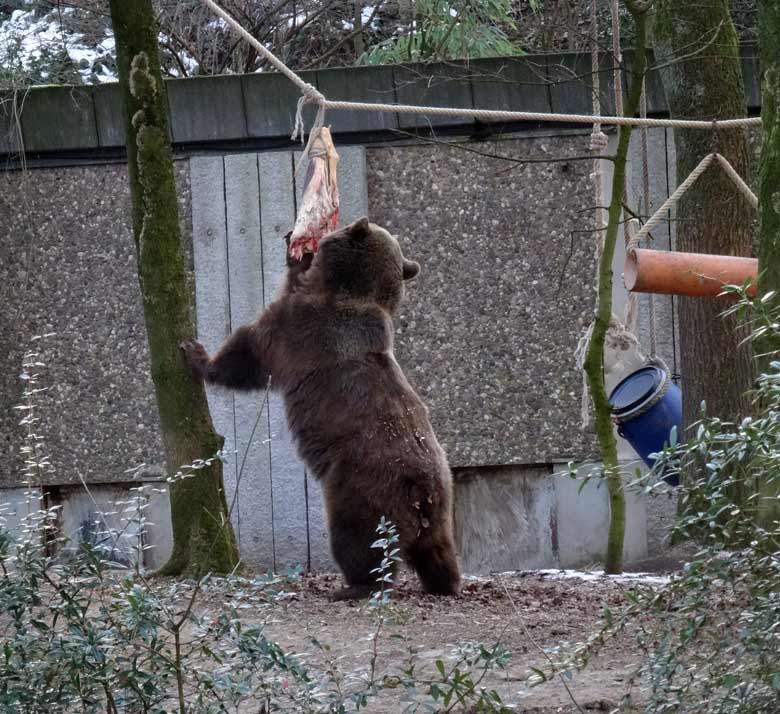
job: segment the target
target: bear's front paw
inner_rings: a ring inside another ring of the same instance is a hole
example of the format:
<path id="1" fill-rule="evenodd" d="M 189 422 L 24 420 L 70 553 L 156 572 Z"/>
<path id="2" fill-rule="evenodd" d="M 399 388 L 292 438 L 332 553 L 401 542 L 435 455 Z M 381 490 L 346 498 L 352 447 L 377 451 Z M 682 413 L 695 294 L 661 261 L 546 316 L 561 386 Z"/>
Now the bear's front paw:
<path id="1" fill-rule="evenodd" d="M 180 348 L 183 352 L 185 361 L 193 373 L 196 377 L 202 379 L 205 373 L 206 367 L 208 363 L 208 355 L 204 347 L 199 342 L 187 340 L 180 343 Z"/>

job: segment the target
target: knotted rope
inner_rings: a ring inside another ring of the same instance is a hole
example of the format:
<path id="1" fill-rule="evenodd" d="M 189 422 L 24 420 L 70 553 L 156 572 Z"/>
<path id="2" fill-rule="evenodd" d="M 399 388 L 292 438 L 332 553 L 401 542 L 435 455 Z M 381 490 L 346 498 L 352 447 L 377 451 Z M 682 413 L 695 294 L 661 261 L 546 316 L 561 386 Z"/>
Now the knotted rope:
<path id="1" fill-rule="evenodd" d="M 721 166 L 740 192 L 754 208 L 758 208 L 758 199 L 749 187 L 742 179 L 726 158 L 717 153 L 711 153 L 704 157 L 685 180 L 659 208 L 631 239 L 627 246 L 627 252 L 633 252 L 649 234 L 652 229 L 664 220 L 664 214 L 669 210 L 674 207 L 684 194 L 707 169 L 714 161 Z"/>

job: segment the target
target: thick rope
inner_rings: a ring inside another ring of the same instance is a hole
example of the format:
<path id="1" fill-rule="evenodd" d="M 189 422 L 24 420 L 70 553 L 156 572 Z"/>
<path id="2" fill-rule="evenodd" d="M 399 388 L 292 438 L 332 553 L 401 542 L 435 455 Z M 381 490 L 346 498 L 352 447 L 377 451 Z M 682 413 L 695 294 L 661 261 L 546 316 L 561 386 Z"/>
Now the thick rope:
<path id="1" fill-rule="evenodd" d="M 597 266 L 603 249 L 604 237 L 604 230 L 606 226 L 603 190 L 603 179 L 601 165 L 601 156 L 608 148 L 608 136 L 602 131 L 600 122 L 594 121 L 590 138 L 590 150 L 594 155 L 593 171 L 591 177 L 594 186 L 596 254 L 596 264 Z M 580 339 L 574 354 L 576 368 L 580 371 L 582 382 L 581 407 L 581 422 L 583 430 L 588 427 L 590 419 L 590 390 L 584 366 L 595 322 L 591 322 L 586 331 Z M 591 32 L 592 110 L 594 117 L 600 116 L 600 85 L 598 39 L 598 0 L 591 0 Z"/>
<path id="2" fill-rule="evenodd" d="M 299 100 L 299 113 L 307 102 L 315 102 L 322 109 L 395 113 L 443 116 L 470 117 L 486 121 L 513 121 L 552 122 L 582 124 L 599 124 L 617 126 L 637 126 L 703 129 L 725 129 L 761 125 L 761 117 L 719 120 L 714 121 L 627 117 L 619 116 L 598 116 L 578 114 L 565 114 L 495 110 L 472 108 L 434 107 L 410 105 L 328 100 L 319 90 L 307 83 L 281 61 L 212 0 L 201 1 L 232 27 L 263 56 L 298 87 L 307 98 L 302 104 Z M 302 123 L 296 116 L 296 128 L 302 128 Z"/>
<path id="3" fill-rule="evenodd" d="M 448 116 L 470 116 L 477 119 L 494 120 L 509 120 L 590 124 L 597 122 L 604 125 L 627 126 L 666 127 L 693 129 L 722 129 L 761 125 L 761 117 L 710 121 L 626 117 L 614 116 L 602 116 L 494 110 L 486 110 L 470 108 L 452 108 L 339 101 L 325 100 L 323 105 L 328 109 L 337 109 L 361 111 L 376 111 Z"/>
<path id="4" fill-rule="evenodd" d="M 749 187 L 739 176 L 725 157 L 716 153 L 711 153 L 704 157 L 697 166 L 685 180 L 649 219 L 629 242 L 627 249 L 629 253 L 636 249 L 642 240 L 646 239 L 652 229 L 664 220 L 665 213 L 674 206 L 695 181 L 701 176 L 714 161 L 720 164 L 739 190 L 752 206 L 758 208 L 758 199 Z"/>
<path id="5" fill-rule="evenodd" d="M 631 252 L 637 248 L 655 226 L 662 222 L 664 216 L 667 211 L 674 207 L 680 198 L 709 166 L 714 159 L 714 154 L 709 154 L 703 158 L 697 166 L 685 180 L 648 220 L 636 234 L 632 237 L 627 246 L 627 252 Z"/>
<path id="6" fill-rule="evenodd" d="M 751 204 L 753 208 L 758 209 L 759 202 L 757 197 L 750 188 L 739 175 L 727 159 L 717 152 L 715 158 L 728 175 L 745 198 Z"/>
<path id="7" fill-rule="evenodd" d="M 647 127 L 640 127 L 641 155 L 643 173 L 642 177 L 643 187 L 643 210 L 649 217 L 651 204 L 649 169 L 649 143 Z M 657 354 L 657 329 L 655 307 L 655 295 L 650 293 L 648 306 L 649 318 L 650 359 L 655 359 Z M 640 103 L 640 115 L 645 118 L 647 114 L 646 84 L 644 78 Z M 650 243 L 650 238 L 648 234 L 648 247 Z"/>
<path id="8" fill-rule="evenodd" d="M 598 39 L 597 0 L 591 0 L 591 41 L 592 45 L 591 56 L 592 82 L 592 109 L 595 120 L 600 114 L 600 85 Z M 590 140 L 590 151 L 600 154 L 608 149 L 608 137 L 603 133 L 600 121 L 594 120 Z M 597 215 L 601 215 L 602 197 L 600 174 L 600 160 L 596 158 L 594 168 L 594 176 L 596 180 L 596 197 Z M 597 221 L 599 229 L 602 221 Z"/>

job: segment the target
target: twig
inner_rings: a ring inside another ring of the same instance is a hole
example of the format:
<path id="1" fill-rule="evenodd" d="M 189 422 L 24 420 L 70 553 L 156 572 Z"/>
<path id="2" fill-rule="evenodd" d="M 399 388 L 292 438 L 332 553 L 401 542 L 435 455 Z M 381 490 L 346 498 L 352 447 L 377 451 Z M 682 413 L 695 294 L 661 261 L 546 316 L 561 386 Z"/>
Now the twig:
<path id="1" fill-rule="evenodd" d="M 654 71 L 665 68 L 672 65 L 689 60 L 699 55 L 709 47 L 713 45 L 718 36 L 723 25 L 723 21 L 722 20 L 712 32 L 712 37 L 701 47 L 691 52 L 669 60 L 660 64 L 656 64 L 649 68 L 648 71 Z"/>
<path id="2" fill-rule="evenodd" d="M 339 41 L 324 54 L 308 63 L 300 69 L 304 71 L 308 70 L 321 63 L 332 55 L 345 44 L 358 35 L 366 31 L 366 28 L 370 29 L 374 19 L 384 0 L 380 0 L 375 6 L 366 24 L 362 25 L 351 32 Z"/>
<path id="3" fill-rule="evenodd" d="M 465 145 L 461 143 L 451 142 L 426 136 L 419 135 L 412 132 L 399 129 L 390 129 L 393 133 L 402 135 L 429 143 L 441 145 L 446 147 L 471 153 L 487 158 L 506 161 L 517 164 L 551 163 L 562 162 L 566 162 L 578 160 L 585 160 L 592 161 L 594 157 L 591 155 L 559 157 L 551 157 L 523 159 L 500 154 L 482 151 Z M 597 157 L 609 160 L 614 160 L 611 156 Z"/>

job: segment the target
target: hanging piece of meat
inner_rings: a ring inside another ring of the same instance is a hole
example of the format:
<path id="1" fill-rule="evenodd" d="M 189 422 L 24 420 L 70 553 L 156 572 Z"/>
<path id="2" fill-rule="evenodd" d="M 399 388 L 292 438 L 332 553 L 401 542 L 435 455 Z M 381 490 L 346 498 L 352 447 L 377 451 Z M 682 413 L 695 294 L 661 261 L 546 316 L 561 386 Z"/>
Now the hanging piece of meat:
<path id="1" fill-rule="evenodd" d="M 289 255 L 295 260 L 300 260 L 306 252 L 314 253 L 317 251 L 320 239 L 338 227 L 339 201 L 337 178 L 337 166 L 339 157 L 335 149 L 329 129 L 321 126 L 311 140 L 308 157 L 309 161 L 305 176 L 303 193 L 296 220 L 289 244 Z"/>

